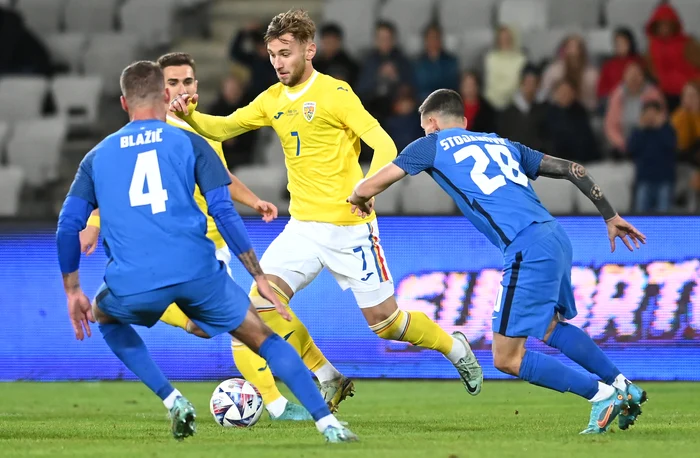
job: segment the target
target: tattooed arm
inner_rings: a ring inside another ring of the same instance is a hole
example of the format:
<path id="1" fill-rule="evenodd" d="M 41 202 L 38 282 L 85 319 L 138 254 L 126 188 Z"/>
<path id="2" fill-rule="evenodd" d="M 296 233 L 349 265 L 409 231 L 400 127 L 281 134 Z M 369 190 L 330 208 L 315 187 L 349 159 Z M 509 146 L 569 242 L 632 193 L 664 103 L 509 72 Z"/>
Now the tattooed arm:
<path id="1" fill-rule="evenodd" d="M 600 187 L 595 182 L 584 166 L 567 160 L 546 155 L 542 158 L 537 175 L 557 179 L 565 179 L 571 182 L 592 201 L 605 220 L 608 221 L 614 218 L 618 215 L 603 193 Z"/>
<path id="2" fill-rule="evenodd" d="M 256 277 L 263 276 L 264 273 L 258 261 L 255 251 L 251 247 L 251 249 L 245 252 L 238 255 L 238 258 L 250 274 L 251 276 Z"/>

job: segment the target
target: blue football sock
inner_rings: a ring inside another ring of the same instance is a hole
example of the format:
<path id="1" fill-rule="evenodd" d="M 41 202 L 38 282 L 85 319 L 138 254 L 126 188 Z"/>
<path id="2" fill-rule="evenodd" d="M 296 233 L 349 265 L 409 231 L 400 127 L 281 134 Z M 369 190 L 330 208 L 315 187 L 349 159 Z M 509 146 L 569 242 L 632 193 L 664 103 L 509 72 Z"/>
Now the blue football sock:
<path id="1" fill-rule="evenodd" d="M 273 334 L 266 339 L 260 347 L 259 354 L 269 365 L 271 371 L 283 381 L 301 403 L 310 413 L 316 421 L 330 414 L 330 410 L 324 401 L 308 370 L 298 354 L 290 344 L 277 334 Z"/>
<path id="2" fill-rule="evenodd" d="M 566 366 L 555 358 L 551 356 L 536 352 L 530 351 L 526 351 L 525 355 L 522 361 L 519 374 L 520 378 L 532 384 L 545 387 L 560 392 L 571 392 L 589 400 L 593 398 L 598 391 L 598 382 L 589 376 L 574 369 Z"/>
<path id="3" fill-rule="evenodd" d="M 175 390 L 170 383 L 152 359 L 142 339 L 130 325 L 122 324 L 99 324 L 98 328 L 102 334 L 107 344 L 116 356 L 146 385 L 163 400 Z"/>
<path id="4" fill-rule="evenodd" d="M 595 343 L 584 331 L 577 327 L 566 323 L 558 323 L 546 343 L 550 346 L 559 350 L 570 359 L 585 369 L 599 377 L 606 384 L 611 385 L 621 372 Z"/>

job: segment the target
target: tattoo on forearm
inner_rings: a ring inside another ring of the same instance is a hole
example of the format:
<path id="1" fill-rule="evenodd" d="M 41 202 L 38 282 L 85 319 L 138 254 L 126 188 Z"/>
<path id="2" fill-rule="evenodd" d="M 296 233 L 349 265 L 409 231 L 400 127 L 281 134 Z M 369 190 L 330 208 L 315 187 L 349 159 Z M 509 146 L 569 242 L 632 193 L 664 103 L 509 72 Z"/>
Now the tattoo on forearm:
<path id="1" fill-rule="evenodd" d="M 617 214 L 607 199 L 599 185 L 596 184 L 584 166 L 577 163 L 562 159 L 545 155 L 540 164 L 538 175 L 556 179 L 566 179 L 571 182 L 592 201 L 605 220 L 608 220 Z"/>
<path id="2" fill-rule="evenodd" d="M 66 274 L 62 274 L 63 278 L 64 288 L 66 292 L 76 292 L 80 291 L 80 285 L 78 271 Z"/>
<path id="3" fill-rule="evenodd" d="M 248 251 L 239 255 L 238 257 L 240 261 L 251 275 L 254 277 L 256 276 L 263 275 L 264 273 L 258 261 L 255 251 L 252 249 Z"/>

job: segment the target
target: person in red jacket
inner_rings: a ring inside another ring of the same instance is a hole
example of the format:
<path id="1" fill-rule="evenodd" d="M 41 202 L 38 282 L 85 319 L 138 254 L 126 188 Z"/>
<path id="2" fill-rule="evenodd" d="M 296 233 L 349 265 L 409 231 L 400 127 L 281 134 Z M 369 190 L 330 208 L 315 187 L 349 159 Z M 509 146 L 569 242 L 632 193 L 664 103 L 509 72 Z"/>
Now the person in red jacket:
<path id="1" fill-rule="evenodd" d="M 621 84 L 625 70 L 630 63 L 635 62 L 644 66 L 643 60 L 638 53 L 636 41 L 630 29 L 623 27 L 619 27 L 614 34 L 614 48 L 615 54 L 604 62 L 601 69 L 600 77 L 598 82 L 597 95 L 601 102 L 606 101 L 613 91 Z"/>
<path id="2" fill-rule="evenodd" d="M 646 28 L 649 45 L 649 67 L 659 82 L 659 86 L 667 98 L 670 111 L 676 108 L 679 102 L 680 95 L 685 84 L 689 81 L 700 78 L 700 43 L 684 33 L 682 23 L 675 9 L 669 4 L 663 3 L 656 8 L 648 22 Z"/>

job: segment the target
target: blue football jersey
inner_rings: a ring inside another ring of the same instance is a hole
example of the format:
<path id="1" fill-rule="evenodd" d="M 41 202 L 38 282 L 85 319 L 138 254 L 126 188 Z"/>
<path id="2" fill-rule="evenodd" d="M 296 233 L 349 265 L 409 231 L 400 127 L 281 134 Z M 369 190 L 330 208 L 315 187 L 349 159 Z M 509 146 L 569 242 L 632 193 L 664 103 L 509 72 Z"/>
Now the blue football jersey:
<path id="1" fill-rule="evenodd" d="M 230 183 L 229 175 L 214 151 L 201 137 L 157 120 L 131 122 L 102 141 L 83 159 L 69 194 L 83 199 L 100 209 L 102 233 L 105 243 L 109 245 L 109 259 L 105 273 L 105 282 L 115 295 L 122 296 L 153 290 L 214 274 L 218 269 L 214 243 L 206 237 L 207 228 L 205 216 L 192 198 L 196 183 L 203 193 Z"/>
<path id="2" fill-rule="evenodd" d="M 544 222 L 555 220 L 542 205 L 529 183 L 529 179 L 535 179 L 543 154 L 518 143 L 501 138 L 495 134 L 474 133 L 457 127 L 431 134 L 408 145 L 395 160 L 395 164 L 412 176 L 425 171 L 452 197 L 463 214 L 495 245 L 504 251 L 521 230 L 535 222 Z"/>

